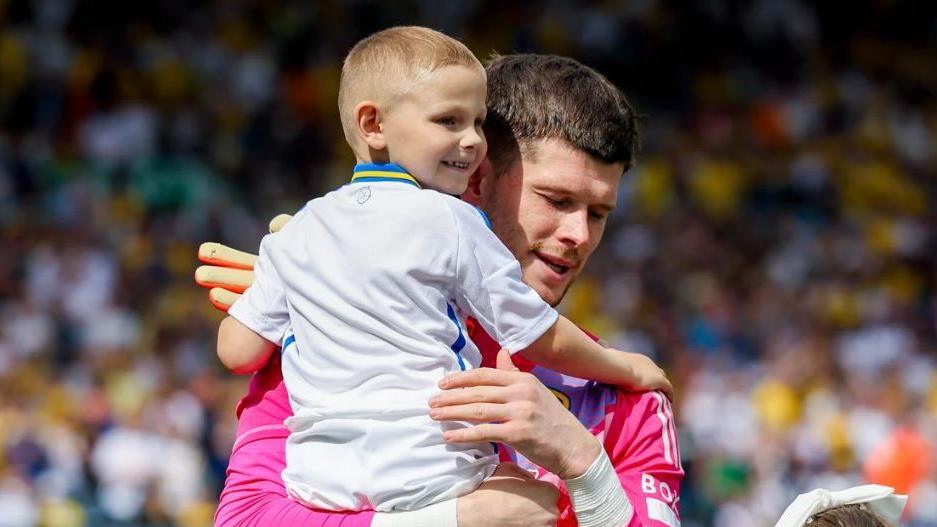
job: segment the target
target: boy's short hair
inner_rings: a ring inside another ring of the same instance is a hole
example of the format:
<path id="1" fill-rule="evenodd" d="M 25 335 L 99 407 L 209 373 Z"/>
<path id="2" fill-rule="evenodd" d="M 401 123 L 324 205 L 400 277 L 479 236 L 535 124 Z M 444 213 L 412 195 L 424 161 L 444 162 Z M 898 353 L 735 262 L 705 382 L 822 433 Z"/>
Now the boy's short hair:
<path id="1" fill-rule="evenodd" d="M 501 175 L 523 154 L 527 154 L 530 143 L 542 139 L 558 139 L 604 163 L 623 163 L 626 170 L 633 165 L 639 146 L 637 119 L 634 109 L 620 90 L 598 72 L 570 58 L 551 55 L 516 54 L 504 56 L 495 56 L 487 63 L 488 87 L 487 105 L 488 111 L 484 129 L 488 145 L 488 155 L 496 175 Z"/>
<path id="2" fill-rule="evenodd" d="M 361 101 L 371 99 L 388 109 L 398 97 L 407 93 L 411 87 L 438 69 L 447 66 L 460 65 L 477 68 L 484 75 L 484 68 L 472 52 L 462 43 L 440 32 L 428 28 L 416 26 L 398 26 L 377 32 L 359 41 L 346 56 L 342 68 L 338 100 L 340 116 L 346 139 L 351 144 L 355 135 L 355 123 L 354 108 Z"/>

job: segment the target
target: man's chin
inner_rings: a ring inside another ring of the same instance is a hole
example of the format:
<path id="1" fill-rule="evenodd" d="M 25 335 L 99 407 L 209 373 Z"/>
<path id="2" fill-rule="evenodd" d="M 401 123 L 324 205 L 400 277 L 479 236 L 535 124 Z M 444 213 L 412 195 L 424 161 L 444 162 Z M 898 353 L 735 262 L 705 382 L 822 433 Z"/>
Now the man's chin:
<path id="1" fill-rule="evenodd" d="M 525 282 L 533 289 L 550 305 L 554 307 L 560 303 L 565 295 L 572 281 L 572 277 L 565 280 L 557 280 L 556 276 L 551 276 L 552 273 L 545 273 L 540 270 L 529 269 L 525 276 Z"/>

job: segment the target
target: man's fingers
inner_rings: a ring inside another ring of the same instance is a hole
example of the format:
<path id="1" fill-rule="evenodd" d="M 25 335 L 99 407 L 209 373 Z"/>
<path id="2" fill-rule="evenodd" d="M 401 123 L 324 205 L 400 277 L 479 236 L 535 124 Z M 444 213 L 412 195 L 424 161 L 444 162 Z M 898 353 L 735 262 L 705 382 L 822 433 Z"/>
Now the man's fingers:
<path id="1" fill-rule="evenodd" d="M 490 368 L 479 368 L 472 370 L 450 374 L 443 378 L 438 384 L 440 388 L 445 389 L 461 388 L 473 386 L 505 386 L 517 381 L 517 376 L 521 373 L 514 371 L 507 371 Z"/>
<path id="2" fill-rule="evenodd" d="M 500 387 L 480 386 L 456 390 L 447 390 L 439 393 L 430 398 L 429 403 L 431 408 L 474 403 L 504 403 L 509 401 L 510 397 L 506 390 Z"/>
<path id="3" fill-rule="evenodd" d="M 214 307 L 224 312 L 227 312 L 231 306 L 241 295 L 222 288 L 214 288 L 209 291 L 209 298 Z"/>
<path id="4" fill-rule="evenodd" d="M 501 370 L 512 371 L 519 371 L 511 359 L 510 353 L 507 349 L 503 348 L 499 350 L 496 359 L 496 365 L 497 369 Z"/>
<path id="5" fill-rule="evenodd" d="M 436 408 L 432 408 L 429 414 L 432 419 L 442 421 L 462 421 L 478 423 L 497 422 L 508 420 L 508 410 L 506 406 L 502 404 L 480 403 L 473 403 L 460 405 Z"/>
<path id="6" fill-rule="evenodd" d="M 282 229 L 283 226 L 291 219 L 292 219 L 292 215 L 284 214 L 279 214 L 269 222 L 268 228 L 270 233 L 275 233 Z"/>
<path id="7" fill-rule="evenodd" d="M 218 287 L 229 290 L 235 293 L 241 293 L 249 287 L 254 280 L 254 275 L 253 271 L 244 269 L 234 269 L 226 267 L 212 266 L 199 266 L 195 272 L 195 282 L 202 287 L 213 288 Z"/>
<path id="8" fill-rule="evenodd" d="M 504 425 L 488 423 L 483 423 L 472 426 L 456 430 L 445 431 L 444 436 L 444 440 L 448 443 L 468 443 L 489 441 L 490 442 L 506 442 L 502 436 Z"/>
<path id="9" fill-rule="evenodd" d="M 206 242 L 200 245 L 198 253 L 199 260 L 207 264 L 238 269 L 252 269 L 256 260 L 257 256 L 253 254 L 237 250 L 216 242 Z"/>

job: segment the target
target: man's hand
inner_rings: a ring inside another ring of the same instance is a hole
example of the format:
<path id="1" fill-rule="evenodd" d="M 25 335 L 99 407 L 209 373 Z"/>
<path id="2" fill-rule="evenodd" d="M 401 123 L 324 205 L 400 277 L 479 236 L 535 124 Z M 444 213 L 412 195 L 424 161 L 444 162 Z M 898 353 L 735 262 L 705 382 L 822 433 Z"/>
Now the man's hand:
<path id="1" fill-rule="evenodd" d="M 508 444 L 533 462 L 566 480 L 582 475 L 597 458 L 602 448 L 599 442 L 557 399 L 534 375 L 519 371 L 514 367 L 506 350 L 500 350 L 497 360 L 498 369 L 483 368 L 452 374 L 439 382 L 443 391 L 430 399 L 430 416 L 439 422 L 452 420 L 479 423 L 472 427 L 445 432 L 445 441 L 452 443 L 475 442 L 500 442 Z"/>
<path id="2" fill-rule="evenodd" d="M 199 260 L 209 265 L 199 266 L 195 272 L 195 282 L 199 285 L 210 289 L 209 298 L 212 304 L 218 309 L 225 312 L 231 307 L 254 280 L 253 269 L 257 256 L 253 254 L 233 249 L 222 244 L 213 242 L 206 242 L 200 246 L 198 254 Z M 277 232 L 291 219 L 291 215 L 281 214 L 274 218 L 269 224 L 269 229 L 271 233 Z"/>
<path id="3" fill-rule="evenodd" d="M 534 479 L 526 472 L 513 463 L 502 463 L 491 477 L 486 480 L 473 492 L 457 499 L 458 527 L 555 527 L 558 517 L 557 502 L 558 492 L 556 487 L 551 484 Z"/>

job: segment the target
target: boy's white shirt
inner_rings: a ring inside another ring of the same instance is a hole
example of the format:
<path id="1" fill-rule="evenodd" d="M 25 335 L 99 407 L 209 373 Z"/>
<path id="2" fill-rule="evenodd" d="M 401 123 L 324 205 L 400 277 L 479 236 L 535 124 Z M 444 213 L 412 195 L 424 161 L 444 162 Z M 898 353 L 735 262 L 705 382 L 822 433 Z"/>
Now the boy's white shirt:
<path id="1" fill-rule="evenodd" d="M 490 444 L 455 446 L 443 444 L 442 431 L 463 424 L 435 422 L 428 417 L 427 399 L 438 391 L 437 382 L 448 373 L 478 366 L 482 357 L 467 337 L 462 319 L 473 315 L 490 335 L 513 353 L 527 347 L 555 323 L 558 315 L 523 281 L 519 263 L 488 227 L 479 211 L 459 199 L 397 181 L 351 183 L 307 204 L 280 232 L 264 238 L 255 268 L 255 282 L 228 313 L 271 342 L 282 342 L 291 327 L 298 345 L 283 346 L 283 373 L 294 414 L 287 422 L 292 432 L 287 442 L 287 469 L 282 473 L 290 496 L 313 506 L 336 510 L 370 508 L 383 511 L 419 508 L 469 492 L 491 473 L 497 460 Z M 447 314 L 449 305 L 458 315 L 458 325 Z M 465 343 L 457 355 L 452 348 L 456 341 Z"/>

